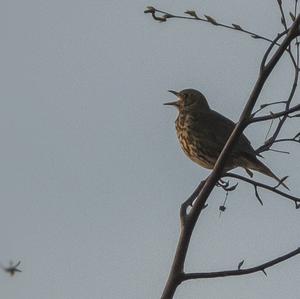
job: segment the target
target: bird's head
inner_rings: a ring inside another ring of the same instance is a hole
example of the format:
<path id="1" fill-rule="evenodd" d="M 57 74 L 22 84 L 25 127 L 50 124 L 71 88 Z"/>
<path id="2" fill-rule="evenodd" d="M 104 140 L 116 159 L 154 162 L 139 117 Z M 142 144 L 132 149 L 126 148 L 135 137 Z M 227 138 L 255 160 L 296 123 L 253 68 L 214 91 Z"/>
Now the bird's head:
<path id="1" fill-rule="evenodd" d="M 210 110 L 208 103 L 206 99 L 202 93 L 194 89 L 185 89 L 179 92 L 178 92 L 171 90 L 168 91 L 172 93 L 177 97 L 177 101 L 172 102 L 164 103 L 164 105 L 171 105 L 177 107 L 179 110 L 179 112 L 204 112 Z"/>

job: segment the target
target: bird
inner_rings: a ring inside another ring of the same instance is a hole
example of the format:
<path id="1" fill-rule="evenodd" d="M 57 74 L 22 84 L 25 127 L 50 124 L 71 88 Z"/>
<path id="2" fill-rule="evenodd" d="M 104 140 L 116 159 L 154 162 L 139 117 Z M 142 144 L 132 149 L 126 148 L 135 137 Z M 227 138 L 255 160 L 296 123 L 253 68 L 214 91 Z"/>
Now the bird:
<path id="1" fill-rule="evenodd" d="M 177 97 L 177 101 L 163 103 L 167 105 L 175 106 L 178 110 L 179 114 L 175 122 L 177 137 L 184 152 L 192 161 L 205 168 L 209 169 L 213 169 L 216 162 L 220 154 L 232 132 L 236 124 L 228 118 L 210 108 L 207 100 L 203 94 L 197 90 L 189 88 L 178 92 L 171 90 L 168 91 Z M 224 173 L 237 167 L 242 167 L 252 178 L 253 174 L 251 170 L 259 172 L 274 179 L 288 189 L 289 189 L 283 182 L 283 180 L 278 178 L 266 165 L 257 158 L 257 156 L 262 156 L 256 153 L 249 140 L 243 133 L 237 142 L 234 146 L 225 164 Z"/>

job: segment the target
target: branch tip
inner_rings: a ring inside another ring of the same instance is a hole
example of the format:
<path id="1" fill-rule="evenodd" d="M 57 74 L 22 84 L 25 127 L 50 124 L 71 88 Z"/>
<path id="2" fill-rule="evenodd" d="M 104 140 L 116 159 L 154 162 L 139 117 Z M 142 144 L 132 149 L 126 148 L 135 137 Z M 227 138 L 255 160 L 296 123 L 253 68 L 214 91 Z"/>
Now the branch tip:
<path id="1" fill-rule="evenodd" d="M 184 12 L 185 14 L 189 15 L 194 18 L 199 19 L 199 18 L 195 10 L 188 10 Z"/>
<path id="2" fill-rule="evenodd" d="M 242 265 L 244 264 L 244 260 L 242 260 L 238 265 L 238 270 L 241 270 Z"/>
<path id="3" fill-rule="evenodd" d="M 208 22 L 212 23 L 214 25 L 218 25 L 218 23 L 213 17 L 206 15 L 204 15 Z"/>

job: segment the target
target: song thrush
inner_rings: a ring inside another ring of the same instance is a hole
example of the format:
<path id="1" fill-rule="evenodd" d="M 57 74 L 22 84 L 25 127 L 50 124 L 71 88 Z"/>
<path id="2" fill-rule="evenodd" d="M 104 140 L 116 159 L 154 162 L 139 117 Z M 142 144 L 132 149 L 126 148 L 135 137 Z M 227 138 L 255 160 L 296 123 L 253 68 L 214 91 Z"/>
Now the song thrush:
<path id="1" fill-rule="evenodd" d="M 165 105 L 171 105 L 178 108 L 179 114 L 175 122 L 177 135 L 183 150 L 190 159 L 201 166 L 209 169 L 213 168 L 225 144 L 232 132 L 235 126 L 234 122 L 210 108 L 206 99 L 203 94 L 196 90 L 192 89 L 185 89 L 179 92 L 169 91 L 177 96 L 178 100 L 174 102 L 165 103 Z M 281 181 L 267 166 L 257 159 L 257 155 L 250 142 L 244 134 L 242 134 L 230 154 L 225 165 L 225 171 L 238 167 L 244 168 L 248 174 L 252 176 L 250 169 L 271 177 L 275 179 L 279 182 Z M 287 188 L 284 183 L 281 184 Z"/>

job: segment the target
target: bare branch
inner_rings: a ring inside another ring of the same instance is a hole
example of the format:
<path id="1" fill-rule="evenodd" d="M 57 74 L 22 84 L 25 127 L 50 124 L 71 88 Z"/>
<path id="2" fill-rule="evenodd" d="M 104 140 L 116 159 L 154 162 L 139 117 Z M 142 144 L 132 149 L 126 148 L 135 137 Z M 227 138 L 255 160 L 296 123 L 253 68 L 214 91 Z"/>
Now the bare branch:
<path id="1" fill-rule="evenodd" d="M 286 151 L 279 150 L 275 149 L 269 149 L 269 151 L 271 151 L 284 154 L 290 154 L 290 152 Z"/>
<path id="2" fill-rule="evenodd" d="M 263 205 L 263 202 L 258 192 L 258 190 L 257 185 L 254 185 L 255 193 L 255 195 L 261 205 Z"/>
<path id="3" fill-rule="evenodd" d="M 265 53 L 261 62 L 260 68 L 260 72 L 262 72 L 265 67 L 267 59 L 271 52 L 271 51 L 275 45 L 278 45 L 278 41 L 288 32 L 287 28 L 286 30 L 280 33 L 278 33 L 277 37 L 272 41 Z"/>
<path id="4" fill-rule="evenodd" d="M 270 186 L 254 180 L 248 178 L 234 173 L 228 172 L 225 175 L 224 173 L 224 177 L 230 177 L 238 179 L 246 182 L 254 186 L 254 187 L 257 192 L 257 187 L 259 187 L 268 190 L 281 196 L 291 200 L 295 203 L 300 203 L 300 198 L 296 197 L 281 191 L 276 188 L 278 188 L 280 184 L 278 184 L 275 186 Z M 255 193 L 258 200 L 262 203 L 260 198 L 257 193 Z M 286 177 L 281 180 L 281 181 L 286 179 L 288 177 Z"/>
<path id="5" fill-rule="evenodd" d="M 271 111 L 270 115 L 260 116 L 261 117 L 256 117 L 249 119 L 248 124 L 254 123 L 269 120 L 271 120 L 282 117 L 283 116 L 287 116 L 291 113 L 298 111 L 300 111 L 300 104 L 299 104 L 295 106 L 286 110 L 276 113 L 272 113 Z"/>
<path id="6" fill-rule="evenodd" d="M 300 248 L 298 248 L 286 254 L 272 260 L 257 266 L 245 269 L 240 269 L 240 267 L 239 266 L 237 270 L 229 270 L 214 272 L 192 273 L 188 273 L 182 274 L 182 277 L 183 281 L 194 279 L 213 278 L 222 277 L 235 276 L 239 276 L 253 273 L 261 271 L 265 273 L 266 269 L 271 267 L 282 262 L 291 258 L 299 254 L 300 252 Z"/>
<path id="7" fill-rule="evenodd" d="M 290 109 L 290 105 L 295 94 L 298 83 L 299 77 L 299 44 L 297 38 L 299 36 L 296 36 L 296 62 L 291 52 L 290 48 L 289 47 L 288 51 L 293 62 L 294 68 L 294 78 L 291 90 L 287 102 L 286 100 L 286 105 L 285 110 L 280 113 L 279 113 L 264 117 L 263 115 L 261 118 L 256 118 L 250 119 L 250 122 L 256 122 L 255 119 L 258 121 L 262 121 L 266 120 L 266 118 L 270 119 L 274 119 L 274 116 L 279 117 L 284 116 L 280 120 L 274 132 L 272 137 L 267 140 L 264 144 L 256 150 L 257 155 L 258 154 L 263 152 L 269 150 L 274 143 L 278 136 L 282 127 L 287 119 L 290 117 L 289 114 L 292 113 L 291 109 L 295 109 L 295 111 L 294 112 L 299 110 L 299 105 L 297 105 Z M 298 7 L 296 6 L 295 10 Z"/>
<path id="8" fill-rule="evenodd" d="M 277 143 L 286 142 L 293 142 L 300 143 L 300 132 L 298 133 L 292 138 L 286 138 L 278 139 L 273 142 L 273 144 Z"/>
<path id="9" fill-rule="evenodd" d="M 204 15 L 205 18 L 200 18 L 194 10 L 189 10 L 185 11 L 185 14 L 189 15 L 189 17 L 185 16 L 177 15 L 172 14 L 162 10 L 157 9 L 151 6 L 148 6 L 144 13 L 150 13 L 152 16 L 154 20 L 161 22 L 166 22 L 168 18 L 193 20 L 211 23 L 213 25 L 221 27 L 232 30 L 236 30 L 244 33 L 250 36 L 255 39 L 261 39 L 271 43 L 274 41 L 271 39 L 266 37 L 248 30 L 243 29 L 240 25 L 232 23 L 233 24 L 229 25 L 216 21 L 216 19 L 210 16 Z M 290 45 L 286 50 L 291 58 L 293 64 L 296 68 L 296 62 L 290 49 Z M 276 42 L 275 41 L 275 45 L 280 46 L 280 43 Z M 287 33 L 288 28 L 285 29 L 285 33 Z M 156 15 L 158 14 L 159 16 Z"/>
<path id="10" fill-rule="evenodd" d="M 243 29 L 240 25 L 236 24 L 229 25 L 216 21 L 216 19 L 210 16 L 205 15 L 205 17 L 203 18 L 198 16 L 196 12 L 193 10 L 188 10 L 184 13 L 190 16 L 185 16 L 173 14 L 167 12 L 159 9 L 157 9 L 151 6 L 148 6 L 144 13 L 149 14 L 151 14 L 154 20 L 158 21 L 163 22 L 167 21 L 166 15 L 171 16 L 171 18 L 176 19 L 182 19 L 198 21 L 205 22 L 209 23 L 213 25 L 229 29 L 242 32 L 256 39 L 261 39 L 269 42 L 271 43 L 274 41 L 271 39 L 266 37 L 249 30 Z M 277 45 L 280 46 L 279 42 Z"/>
<path id="11" fill-rule="evenodd" d="M 200 183 L 194 191 L 186 201 L 181 205 L 180 214 L 181 224 L 184 225 L 186 219 L 187 213 L 188 215 L 187 210 L 188 208 L 193 206 L 193 203 L 199 194 L 204 185 L 206 181 L 207 180 L 204 180 L 200 182 Z M 205 208 L 206 206 L 202 207 Z"/>
<path id="12" fill-rule="evenodd" d="M 282 2 L 281 0 L 277 0 L 278 5 L 280 10 L 281 16 L 281 22 L 285 30 L 287 30 L 287 24 L 284 12 L 283 13 Z"/>
<path id="13" fill-rule="evenodd" d="M 259 109 L 258 109 L 254 112 L 252 113 L 251 118 L 254 118 L 255 115 L 267 107 L 272 106 L 270 105 L 282 104 L 286 104 L 287 101 L 278 101 L 276 102 L 269 103 L 263 104 L 261 105 Z"/>

